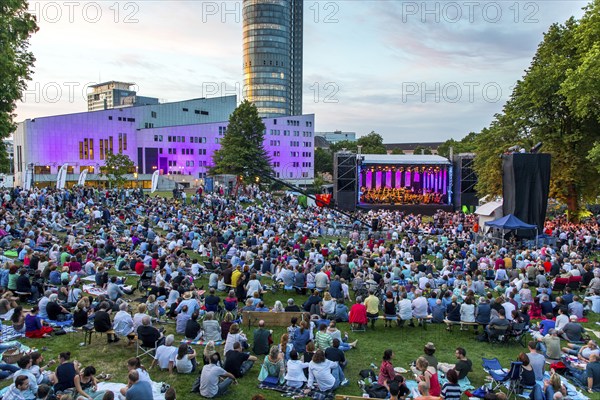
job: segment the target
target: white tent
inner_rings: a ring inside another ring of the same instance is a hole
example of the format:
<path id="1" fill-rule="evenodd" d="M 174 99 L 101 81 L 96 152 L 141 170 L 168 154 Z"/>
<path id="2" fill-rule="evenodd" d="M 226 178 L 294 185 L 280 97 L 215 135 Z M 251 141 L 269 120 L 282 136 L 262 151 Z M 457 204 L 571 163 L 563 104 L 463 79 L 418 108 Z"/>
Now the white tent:
<path id="1" fill-rule="evenodd" d="M 475 214 L 478 215 L 478 223 L 483 232 L 487 232 L 490 228 L 486 227 L 485 223 L 488 222 L 493 221 L 503 216 L 503 212 L 502 208 L 503 202 L 502 200 L 498 201 L 494 201 L 488 202 L 480 206 L 475 210 Z"/>

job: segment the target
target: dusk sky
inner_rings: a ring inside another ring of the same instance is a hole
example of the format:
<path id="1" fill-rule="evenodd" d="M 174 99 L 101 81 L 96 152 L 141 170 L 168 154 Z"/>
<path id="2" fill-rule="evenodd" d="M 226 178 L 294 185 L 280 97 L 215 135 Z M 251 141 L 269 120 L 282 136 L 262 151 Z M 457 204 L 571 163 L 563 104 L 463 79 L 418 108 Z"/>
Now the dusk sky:
<path id="1" fill-rule="evenodd" d="M 528 66 L 544 33 L 553 22 L 563 22 L 572 16 L 579 18 L 587 1 L 455 1 L 348 1 L 305 1 L 303 113 L 315 113 L 315 131 L 344 130 L 363 135 L 373 130 L 381 134 L 386 142 L 443 141 L 451 138 L 459 139 L 488 125 L 509 97 L 512 87 Z M 32 79 L 24 100 L 17 108 L 17 122 L 29 118 L 85 111 L 87 107 L 85 94 L 87 85 L 110 80 L 136 82 L 139 95 L 157 97 L 164 101 L 237 94 L 240 101 L 242 90 L 242 38 L 241 1 L 168 1 L 164 0 L 112 1 L 31 1 L 30 8 L 38 18 L 40 29 L 31 39 L 31 49 L 37 58 Z"/>

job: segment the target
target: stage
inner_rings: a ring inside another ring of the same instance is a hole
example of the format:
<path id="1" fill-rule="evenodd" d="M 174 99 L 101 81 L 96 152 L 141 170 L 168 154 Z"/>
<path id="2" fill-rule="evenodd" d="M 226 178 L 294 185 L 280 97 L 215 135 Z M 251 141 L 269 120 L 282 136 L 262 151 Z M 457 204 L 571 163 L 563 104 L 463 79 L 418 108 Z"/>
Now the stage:
<path id="1" fill-rule="evenodd" d="M 447 212 L 453 212 L 454 208 L 453 205 L 443 204 L 359 204 L 357 206 L 357 210 L 369 211 L 370 210 L 379 210 L 381 209 L 399 211 L 408 214 L 434 215 L 439 210 Z"/>

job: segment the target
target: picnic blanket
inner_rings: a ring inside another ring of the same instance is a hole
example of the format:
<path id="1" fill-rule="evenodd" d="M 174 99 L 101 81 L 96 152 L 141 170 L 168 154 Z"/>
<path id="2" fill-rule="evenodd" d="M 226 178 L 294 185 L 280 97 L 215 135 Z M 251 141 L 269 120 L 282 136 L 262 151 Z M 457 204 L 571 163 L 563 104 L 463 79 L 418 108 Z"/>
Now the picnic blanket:
<path id="1" fill-rule="evenodd" d="M 24 333 L 20 333 L 15 331 L 13 327 L 14 326 L 2 325 L 2 329 L 0 339 L 2 343 L 8 342 L 25 336 Z"/>
<path id="2" fill-rule="evenodd" d="M 589 397 L 577 390 L 576 386 L 563 376 L 560 376 L 562 383 L 567 389 L 567 396 L 572 400 L 589 400 Z M 526 388 L 516 396 L 529 399 L 531 391 L 531 389 Z M 550 379 L 550 374 L 546 371 L 542 380 L 535 382 L 543 388 L 544 384 L 544 380 Z M 511 382 L 505 382 L 503 385 L 508 388 Z"/>
<path id="3" fill-rule="evenodd" d="M 304 397 L 308 397 L 317 400 L 326 400 L 333 399 L 334 395 L 335 394 L 331 391 L 324 392 L 312 390 L 307 396 L 304 392 L 304 388 L 296 388 L 285 385 L 276 385 L 278 386 L 265 385 L 261 383 L 258 386 L 259 389 L 263 389 L 270 390 L 282 393 L 282 397 L 290 397 L 299 398 L 296 396 Z"/>
<path id="4" fill-rule="evenodd" d="M 47 319 L 44 319 L 45 322 L 52 327 L 57 328 L 64 328 L 72 326 L 74 321 L 71 319 L 72 320 L 63 321 L 59 321 Z"/>
<path id="5" fill-rule="evenodd" d="M 475 387 L 471 385 L 471 383 L 467 376 L 464 378 L 459 380 L 458 383 L 463 393 L 468 390 L 472 390 L 476 388 Z M 438 379 L 441 387 L 442 386 L 449 381 L 441 371 L 438 371 Z"/>
<path id="6" fill-rule="evenodd" d="M 194 340 L 182 339 L 180 343 L 185 343 L 189 345 L 194 345 L 203 346 L 207 345 L 209 341 L 201 340 Z M 223 340 L 218 340 L 220 341 L 215 341 L 215 346 L 219 346 L 224 344 L 225 341 Z"/>
<path id="7" fill-rule="evenodd" d="M 107 295 L 107 291 L 106 289 L 98 288 L 93 284 L 84 284 L 82 288 L 84 292 L 94 296 L 104 295 L 106 296 Z"/>
<path id="8" fill-rule="evenodd" d="M 99 382 L 97 386 L 97 391 L 112 391 L 115 395 L 115 399 L 123 400 L 125 399 L 120 393 L 120 389 L 127 385 L 123 383 L 113 382 Z M 161 394 L 162 382 L 152 382 L 153 396 L 153 400 L 164 400 L 164 393 Z"/>

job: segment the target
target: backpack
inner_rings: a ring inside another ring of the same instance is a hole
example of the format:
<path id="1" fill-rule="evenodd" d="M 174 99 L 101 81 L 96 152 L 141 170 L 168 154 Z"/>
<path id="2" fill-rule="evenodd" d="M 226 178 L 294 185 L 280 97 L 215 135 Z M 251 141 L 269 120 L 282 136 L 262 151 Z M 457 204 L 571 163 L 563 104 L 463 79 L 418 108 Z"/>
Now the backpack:
<path id="1" fill-rule="evenodd" d="M 365 389 L 370 398 L 373 398 L 384 399 L 388 396 L 388 391 L 386 387 L 375 383 L 369 387 Z"/>

